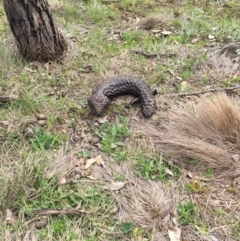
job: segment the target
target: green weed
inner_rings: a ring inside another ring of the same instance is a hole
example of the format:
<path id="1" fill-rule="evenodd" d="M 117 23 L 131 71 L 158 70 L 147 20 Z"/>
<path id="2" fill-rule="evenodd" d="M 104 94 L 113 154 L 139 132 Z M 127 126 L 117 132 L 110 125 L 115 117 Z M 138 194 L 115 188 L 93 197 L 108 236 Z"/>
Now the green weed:
<path id="1" fill-rule="evenodd" d="M 128 222 L 126 223 L 122 223 L 121 225 L 121 229 L 124 234 L 128 233 L 128 232 L 132 231 L 133 228 L 133 224 Z"/>
<path id="2" fill-rule="evenodd" d="M 218 209 L 217 211 L 216 209 L 216 214 L 219 216 L 223 216 L 224 215 L 224 211 L 220 209 Z"/>
<path id="3" fill-rule="evenodd" d="M 205 193 L 207 190 L 206 184 L 201 182 L 195 182 L 193 179 L 192 183 L 187 183 L 185 186 L 187 190 L 192 192 L 199 193 Z"/>
<path id="4" fill-rule="evenodd" d="M 84 151 L 80 151 L 76 153 L 77 157 L 82 158 L 90 158 L 91 156 L 91 152 L 88 150 L 82 150 Z"/>
<path id="5" fill-rule="evenodd" d="M 142 33 L 140 31 L 134 30 L 136 31 L 127 31 L 123 32 L 122 37 L 125 42 L 125 44 L 124 44 L 127 49 L 130 49 L 135 47 L 142 39 Z"/>
<path id="6" fill-rule="evenodd" d="M 186 201 L 188 202 L 183 202 L 179 204 L 178 209 L 178 215 L 179 213 L 178 221 L 181 223 L 179 224 L 185 225 L 194 224 L 196 220 L 197 210 L 197 206 L 190 201 Z"/>
<path id="7" fill-rule="evenodd" d="M 206 174 L 205 172 L 205 177 L 209 178 L 209 179 L 213 178 L 214 173 L 214 169 L 212 168 L 208 168 Z"/>
<path id="8" fill-rule="evenodd" d="M 67 137 L 59 134 L 53 134 L 49 132 L 44 131 L 42 127 L 36 126 L 35 131 L 36 134 L 35 137 L 31 139 L 31 144 L 34 151 L 41 150 L 45 150 L 55 148 L 57 148 L 60 143 Z"/>
<path id="9" fill-rule="evenodd" d="M 107 7 L 108 6 L 102 4 L 101 1 L 96 0 L 92 0 L 91 3 L 86 6 L 87 13 L 89 18 L 94 22 L 97 22 L 105 20 L 108 18 L 111 19 L 115 19 L 117 16 L 116 12 L 115 12 L 111 9 Z M 105 23 L 106 25 L 106 22 Z"/>
<path id="10" fill-rule="evenodd" d="M 160 180 L 167 183 L 171 175 L 170 174 L 167 170 L 168 169 L 173 173 L 171 174 L 177 178 L 181 175 L 181 171 L 180 167 L 174 165 L 170 166 L 167 163 L 160 155 L 158 156 L 154 159 L 141 155 L 138 156 L 138 161 L 134 164 L 134 168 L 136 176 L 146 179 L 155 180 L 159 179 Z"/>
<path id="11" fill-rule="evenodd" d="M 60 210 L 73 209 L 81 204 L 81 210 L 91 215 L 84 215 L 81 220 L 73 214 L 49 217 L 47 220 L 47 226 L 38 231 L 39 236 L 43 238 L 50 234 L 56 240 L 63 236 L 65 237 L 64 240 L 73 240 L 69 237 L 77 236 L 74 232 L 74 227 L 77 223 L 84 231 L 86 236 L 92 236 L 97 240 L 99 233 L 97 232 L 89 234 L 88 227 L 90 226 L 96 230 L 107 225 L 115 225 L 116 219 L 108 213 L 113 209 L 114 201 L 113 197 L 107 192 L 104 192 L 100 185 L 91 185 L 87 182 L 82 182 L 80 186 L 67 184 L 60 189 L 58 189 L 58 182 L 59 178 L 56 174 L 48 178 L 45 171 L 49 171 L 49 164 L 51 160 L 46 161 L 43 155 L 41 162 L 39 158 L 36 163 L 30 159 L 27 158 L 22 164 L 14 167 L 15 174 L 13 179 L 9 177 L 9 175 L 0 178 L 0 182 L 1 186 L 4 185 L 4 190 L 1 190 L 0 207 L 0 212 L 2 216 L 6 209 L 9 209 L 19 217 L 24 218 L 24 220 L 31 220 L 35 211 L 47 208 L 50 208 Z M 17 232 L 18 228 L 23 228 L 20 219 L 17 226 L 12 228 L 10 232 L 12 233 Z M 72 228 L 71 232 L 66 232 L 66 230 Z"/>
<path id="12" fill-rule="evenodd" d="M 95 134 L 101 138 L 101 142 L 103 151 L 107 152 L 118 160 L 125 160 L 128 154 L 127 150 L 125 148 L 125 144 L 126 138 L 130 137 L 131 136 L 131 132 L 128 126 L 127 121 L 125 117 L 120 117 L 120 124 L 115 123 L 111 124 L 112 123 L 107 122 L 101 125 L 100 129 L 96 130 Z"/>
<path id="13" fill-rule="evenodd" d="M 232 230 L 232 232 L 233 236 L 237 238 L 237 240 L 240 240 L 239 236 L 240 230 L 240 217 L 235 224 Z"/>

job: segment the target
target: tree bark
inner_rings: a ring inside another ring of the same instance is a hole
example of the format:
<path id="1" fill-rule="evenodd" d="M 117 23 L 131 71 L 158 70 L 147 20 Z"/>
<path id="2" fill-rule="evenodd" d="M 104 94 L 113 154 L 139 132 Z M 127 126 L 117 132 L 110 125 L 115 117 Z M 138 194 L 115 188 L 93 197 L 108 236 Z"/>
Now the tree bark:
<path id="1" fill-rule="evenodd" d="M 52 15 L 50 9 L 50 7 L 46 0 L 4 0 L 4 7 L 10 26 L 12 32 L 17 42 L 20 53 L 28 60 L 37 60 L 42 61 L 51 60 L 59 58 L 67 47 L 66 41 L 64 39 L 61 33 L 59 33 L 53 21 Z"/>

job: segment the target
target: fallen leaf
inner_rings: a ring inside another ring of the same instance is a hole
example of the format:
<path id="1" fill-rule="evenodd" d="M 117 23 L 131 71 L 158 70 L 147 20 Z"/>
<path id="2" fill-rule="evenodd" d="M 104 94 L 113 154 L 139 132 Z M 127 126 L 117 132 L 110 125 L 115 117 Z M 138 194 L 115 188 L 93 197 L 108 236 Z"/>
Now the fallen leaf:
<path id="1" fill-rule="evenodd" d="M 159 30 L 152 30 L 153 33 L 161 33 L 163 31 Z"/>
<path id="2" fill-rule="evenodd" d="M 0 125 L 1 124 L 4 126 L 8 126 L 9 125 L 9 121 L 0 121 Z"/>
<path id="3" fill-rule="evenodd" d="M 168 234 L 170 239 L 170 241 L 177 241 L 177 239 L 176 239 L 174 231 L 168 230 Z"/>
<path id="4" fill-rule="evenodd" d="M 209 238 L 210 241 L 218 241 L 220 240 L 213 235 L 210 235 Z"/>
<path id="5" fill-rule="evenodd" d="M 124 185 L 127 183 L 123 182 L 112 182 L 111 184 L 104 187 L 104 189 L 108 189 L 114 191 L 119 190 L 124 187 Z"/>
<path id="6" fill-rule="evenodd" d="M 194 38 L 191 40 L 191 44 L 192 43 L 194 44 L 198 42 L 198 38 Z"/>
<path id="7" fill-rule="evenodd" d="M 174 78 L 175 75 L 173 70 L 168 70 L 168 71 Z"/>
<path id="8" fill-rule="evenodd" d="M 104 162 L 101 156 L 102 155 L 98 155 L 96 158 L 96 162 L 99 166 L 100 165 L 104 167 Z"/>
<path id="9" fill-rule="evenodd" d="M 208 34 L 208 39 L 211 40 L 212 40 L 216 37 L 215 36 L 210 34 L 209 36 Z"/>
<path id="10" fill-rule="evenodd" d="M 173 172 L 169 169 L 167 167 L 165 170 L 166 173 L 172 176 L 174 176 Z"/>
<path id="11" fill-rule="evenodd" d="M 117 212 L 118 211 L 118 207 L 115 205 L 110 211 L 111 214 L 113 214 Z"/>
<path id="12" fill-rule="evenodd" d="M 186 176 L 192 179 L 193 177 L 191 173 L 189 171 Z"/>
<path id="13" fill-rule="evenodd" d="M 180 91 L 184 92 L 185 91 L 189 88 L 189 85 L 187 81 L 182 81 L 180 85 Z"/>
<path id="14" fill-rule="evenodd" d="M 182 81 L 182 78 L 180 76 L 176 76 L 176 79 Z"/>
<path id="15" fill-rule="evenodd" d="M 58 190 L 60 190 L 62 186 L 63 187 L 67 182 L 67 181 L 65 177 L 61 178 L 58 182 Z"/>
<path id="16" fill-rule="evenodd" d="M 177 227 L 173 228 L 176 229 L 174 231 L 170 230 L 168 230 L 168 234 L 170 239 L 170 241 L 180 241 L 181 235 L 181 229 Z"/>
<path id="17" fill-rule="evenodd" d="M 79 210 L 81 208 L 82 204 L 80 201 L 77 205 L 76 210 Z"/>
<path id="18" fill-rule="evenodd" d="M 81 173 L 80 173 L 82 177 L 86 177 L 90 175 L 91 171 L 91 169 L 86 170 L 81 171 Z"/>
<path id="19" fill-rule="evenodd" d="M 85 166 L 85 169 L 88 169 L 92 164 L 96 162 L 96 158 L 90 158 L 92 159 L 88 159 Z"/>
<path id="20" fill-rule="evenodd" d="M 176 217 L 174 217 L 173 216 L 172 221 L 175 226 L 179 225 L 179 224 Z M 177 214 L 175 213 L 173 214 L 177 216 Z"/>
<path id="21" fill-rule="evenodd" d="M 7 209 L 6 212 L 6 221 L 14 226 L 15 226 L 18 221 L 17 215 L 16 217 L 11 210 Z"/>
<path id="22" fill-rule="evenodd" d="M 235 154 L 230 157 L 236 162 L 239 162 L 240 158 L 239 154 Z"/>
<path id="23" fill-rule="evenodd" d="M 41 220 L 35 223 L 35 227 L 38 229 L 40 229 L 46 226 L 47 222 L 47 221 L 48 220 L 45 219 Z"/>
<path id="24" fill-rule="evenodd" d="M 82 158 L 78 160 L 77 161 L 75 165 L 79 167 L 80 166 L 86 165 L 86 160 L 83 158 Z"/>
<path id="25" fill-rule="evenodd" d="M 106 123 L 104 122 L 108 122 L 107 117 L 107 116 L 101 118 L 100 119 L 99 117 L 97 121 L 101 124 Z"/>
<path id="26" fill-rule="evenodd" d="M 40 120 L 46 120 L 47 118 L 47 116 L 41 113 L 37 113 L 36 116 L 37 119 Z"/>
<path id="27" fill-rule="evenodd" d="M 32 73 L 36 73 L 37 71 L 27 67 L 24 68 L 24 69 L 29 72 Z"/>
<path id="28" fill-rule="evenodd" d="M 140 22 L 140 18 L 136 17 L 134 25 L 136 25 Z"/>
<path id="29" fill-rule="evenodd" d="M 58 185 L 61 185 L 62 186 L 66 184 L 67 182 L 65 177 L 61 178 L 58 182 Z"/>
<path id="30" fill-rule="evenodd" d="M 203 177 L 196 175 L 196 177 L 195 175 L 193 179 L 196 181 L 205 181 L 206 182 L 215 180 L 217 179 L 211 179 Z"/>
<path id="31" fill-rule="evenodd" d="M 203 177 L 196 175 L 192 175 L 189 171 L 186 176 L 190 178 L 196 182 L 199 181 L 204 181 L 206 182 L 216 180 L 218 179 L 211 179 Z"/>
<path id="32" fill-rule="evenodd" d="M 91 180 L 96 180 L 96 178 L 91 175 L 87 176 L 86 177 Z"/>
<path id="33" fill-rule="evenodd" d="M 160 33 L 166 36 L 172 34 L 172 32 L 170 31 L 163 31 Z"/>

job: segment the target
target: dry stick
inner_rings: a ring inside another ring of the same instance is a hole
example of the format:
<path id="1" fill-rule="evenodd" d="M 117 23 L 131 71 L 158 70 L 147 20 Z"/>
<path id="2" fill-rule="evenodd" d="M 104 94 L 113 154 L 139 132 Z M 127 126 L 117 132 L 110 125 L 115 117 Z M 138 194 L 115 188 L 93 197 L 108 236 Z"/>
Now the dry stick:
<path id="1" fill-rule="evenodd" d="M 138 54 L 145 56 L 147 58 L 154 58 L 158 56 L 165 57 L 171 57 L 176 56 L 176 53 L 165 54 L 159 53 L 146 53 L 142 51 L 136 50 L 130 50 L 130 51 L 135 53 Z"/>
<path id="2" fill-rule="evenodd" d="M 83 212 L 75 209 L 58 210 L 50 208 L 44 208 L 46 209 L 37 210 L 33 212 L 33 214 L 38 215 L 53 215 L 68 214 L 72 214 L 80 216 L 84 215 L 83 214 Z"/>
<path id="3" fill-rule="evenodd" d="M 19 97 L 15 95 L 12 95 L 8 96 L 0 96 L 0 103 L 5 103 L 19 99 L 17 98 Z"/>
<path id="4" fill-rule="evenodd" d="M 186 93 L 174 94 L 167 94 L 162 96 L 174 96 L 172 97 L 176 96 L 183 97 L 193 95 L 200 95 L 206 93 L 214 92 L 223 91 L 232 91 L 238 89 L 240 89 L 240 85 L 236 85 L 238 86 L 230 87 L 222 88 L 214 89 L 206 90 L 195 92 Z"/>

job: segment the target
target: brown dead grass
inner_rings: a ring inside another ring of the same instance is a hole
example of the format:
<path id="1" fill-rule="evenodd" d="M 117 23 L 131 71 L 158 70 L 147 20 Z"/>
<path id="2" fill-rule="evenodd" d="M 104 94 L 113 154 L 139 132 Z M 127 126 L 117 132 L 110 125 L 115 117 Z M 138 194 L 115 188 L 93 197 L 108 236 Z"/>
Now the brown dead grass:
<path id="1" fill-rule="evenodd" d="M 239 100 L 236 98 L 230 98 L 223 94 L 218 94 L 208 97 L 204 96 L 196 103 L 192 102 L 184 103 L 174 107 L 171 112 L 168 113 L 168 120 L 164 127 L 164 131 L 158 130 L 151 126 L 144 126 L 143 132 L 147 135 L 153 138 L 157 148 L 167 156 L 170 156 L 179 162 L 184 166 L 188 166 L 191 159 L 200 161 L 199 165 L 204 166 L 201 164 L 205 163 L 204 167 L 211 167 L 220 170 L 226 170 L 225 174 L 229 176 L 235 176 L 240 174 L 238 161 L 232 160 L 232 155 L 239 153 L 240 145 L 240 119 Z"/>
<path id="2" fill-rule="evenodd" d="M 120 191 L 112 191 L 112 194 L 117 202 L 119 207 L 118 218 L 119 222 L 133 222 L 142 228 L 146 228 L 155 232 L 161 231 L 163 236 L 167 234 L 167 230 L 171 227 L 176 209 L 179 195 L 177 189 L 170 185 L 167 186 L 159 181 L 160 182 L 139 179 L 135 176 L 131 167 L 126 163 L 120 165 L 113 162 L 105 168 L 95 166 L 95 176 L 109 183 L 113 182 L 117 175 L 123 174 L 126 182 L 125 186 Z"/>
<path id="3" fill-rule="evenodd" d="M 228 78 L 230 79 L 236 76 L 239 70 L 239 63 L 236 61 L 234 61 L 226 56 L 227 55 L 218 56 L 217 54 L 213 54 L 209 56 L 208 61 L 204 64 L 203 65 L 200 71 L 202 73 L 199 75 L 212 79 L 218 80 L 222 80 Z"/>

